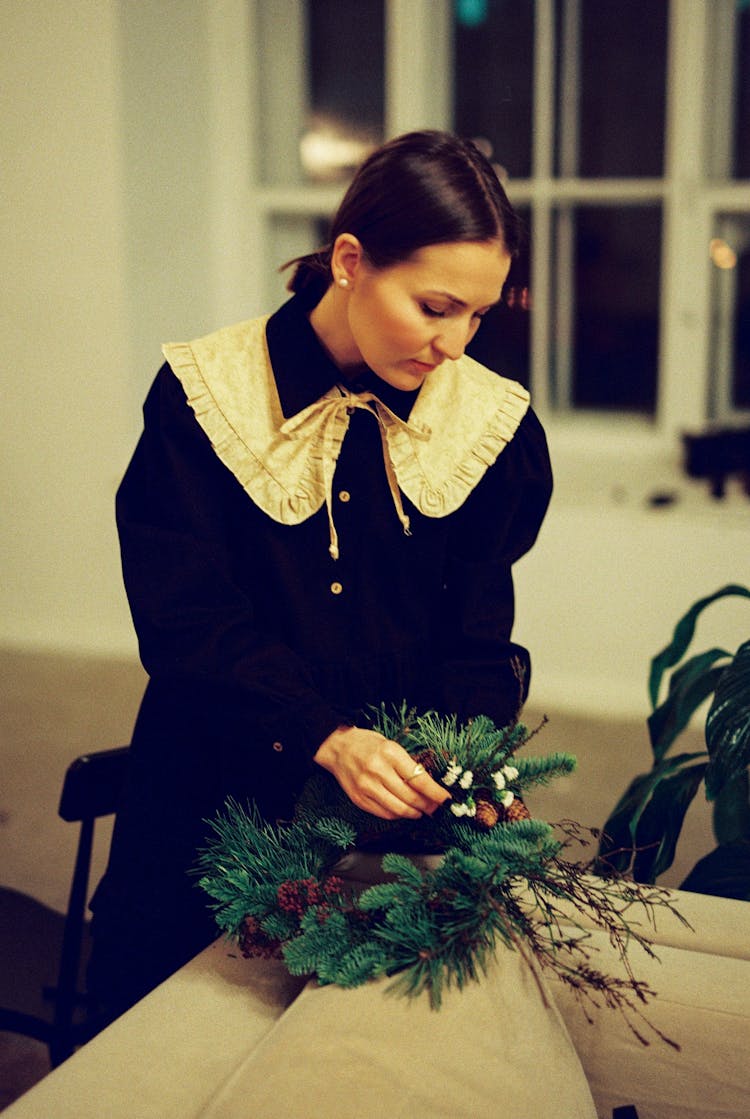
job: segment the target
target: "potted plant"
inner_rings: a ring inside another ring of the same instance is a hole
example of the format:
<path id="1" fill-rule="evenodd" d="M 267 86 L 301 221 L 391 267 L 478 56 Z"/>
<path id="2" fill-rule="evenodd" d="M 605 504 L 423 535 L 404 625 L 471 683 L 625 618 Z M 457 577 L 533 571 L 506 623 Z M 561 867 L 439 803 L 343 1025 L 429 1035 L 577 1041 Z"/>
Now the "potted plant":
<path id="1" fill-rule="evenodd" d="M 698 862 L 680 887 L 694 892 L 750 900 L 750 800 L 748 778 L 750 759 L 750 640 L 743 642 L 734 653 L 718 647 L 688 655 L 699 615 L 716 600 L 729 596 L 750 597 L 749 588 L 730 584 L 695 603 L 677 623 L 670 643 L 651 660 L 649 692 L 652 709 L 648 724 L 653 761 L 650 771 L 637 776 L 617 803 L 603 829 L 595 869 L 604 874 L 608 867 L 631 874 L 637 882 L 652 883 L 671 866 L 687 809 L 702 786 L 713 807 L 712 823 L 717 847 Z M 706 751 L 679 754 L 674 745 L 700 706 L 712 697 L 705 723 Z M 665 698 L 660 699 L 666 675 L 670 672 Z"/>

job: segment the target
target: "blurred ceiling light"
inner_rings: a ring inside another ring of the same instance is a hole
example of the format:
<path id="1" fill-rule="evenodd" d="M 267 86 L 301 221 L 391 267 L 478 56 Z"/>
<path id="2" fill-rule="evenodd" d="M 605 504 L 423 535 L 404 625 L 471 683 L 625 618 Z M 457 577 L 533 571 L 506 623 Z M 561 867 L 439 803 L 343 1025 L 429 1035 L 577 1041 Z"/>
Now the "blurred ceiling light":
<path id="1" fill-rule="evenodd" d="M 371 136 L 354 132 L 343 123 L 326 119 L 317 119 L 310 122 L 310 126 L 300 139 L 300 157 L 304 172 L 312 180 L 323 182 L 339 181 L 347 177 L 376 146 L 378 142 Z"/>
<path id="2" fill-rule="evenodd" d="M 737 263 L 737 257 L 736 253 L 726 241 L 720 238 L 714 238 L 710 241 L 709 248 L 710 258 L 715 266 L 724 270 L 730 270 L 736 267 Z"/>

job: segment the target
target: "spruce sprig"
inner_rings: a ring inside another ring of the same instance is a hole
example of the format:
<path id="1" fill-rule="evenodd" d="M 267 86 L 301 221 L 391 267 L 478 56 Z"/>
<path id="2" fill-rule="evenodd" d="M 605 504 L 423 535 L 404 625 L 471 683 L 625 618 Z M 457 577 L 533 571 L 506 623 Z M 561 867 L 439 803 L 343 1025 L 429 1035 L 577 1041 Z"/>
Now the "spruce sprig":
<path id="1" fill-rule="evenodd" d="M 413 996 L 426 991 L 434 1007 L 439 1007 L 446 988 L 479 979 L 493 953 L 502 946 L 521 952 L 536 974 L 548 968 L 578 995 L 587 1014 L 599 1001 L 622 1012 L 637 1038 L 647 1041 L 634 1019 L 643 1020 L 640 1006 L 652 992 L 634 976 L 627 953 L 634 944 L 654 955 L 640 922 L 630 915 L 635 906 L 650 917 L 657 907 L 673 908 L 666 892 L 613 878 L 593 878 L 586 867 L 565 861 L 566 835 L 579 835 L 580 826 L 569 822 L 561 837 L 551 823 L 530 817 L 519 792 L 572 771 L 576 760 L 567 754 L 517 758 L 515 754 L 537 734 L 519 723 L 501 729 L 482 716 L 463 724 L 432 712 L 420 714 L 404 705 L 395 710 L 376 709 L 372 726 L 399 743 L 450 789 L 452 799 L 433 814 L 403 825 L 380 820 L 355 807 L 330 775 L 322 774 L 309 781 L 293 821 L 276 827 L 265 822 L 254 807 L 228 800 L 224 814 L 210 823 L 214 834 L 198 857 L 199 884 L 209 896 L 218 926 L 248 955 L 280 955 L 293 975 L 315 974 L 319 982 L 352 987 L 381 976 L 392 976 L 391 990 Z M 382 860 L 383 881 L 358 892 L 337 875 L 337 864 L 345 853 L 369 845 L 386 851 Z M 625 977 L 606 976 L 591 965 L 589 925 L 604 929 L 625 966 Z M 404 853 L 416 849 L 442 853 L 436 865 L 420 866 Z"/>

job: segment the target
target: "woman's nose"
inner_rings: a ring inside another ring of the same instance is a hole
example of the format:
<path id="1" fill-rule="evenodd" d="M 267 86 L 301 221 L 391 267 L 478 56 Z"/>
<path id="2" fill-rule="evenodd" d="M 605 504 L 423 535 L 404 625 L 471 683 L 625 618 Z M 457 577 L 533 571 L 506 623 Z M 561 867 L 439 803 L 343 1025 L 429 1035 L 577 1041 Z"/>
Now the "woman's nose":
<path id="1" fill-rule="evenodd" d="M 434 340 L 434 346 L 444 356 L 452 360 L 458 360 L 463 354 L 466 346 L 470 339 L 471 335 L 465 324 L 459 321 L 448 324 L 443 324 L 439 333 Z"/>

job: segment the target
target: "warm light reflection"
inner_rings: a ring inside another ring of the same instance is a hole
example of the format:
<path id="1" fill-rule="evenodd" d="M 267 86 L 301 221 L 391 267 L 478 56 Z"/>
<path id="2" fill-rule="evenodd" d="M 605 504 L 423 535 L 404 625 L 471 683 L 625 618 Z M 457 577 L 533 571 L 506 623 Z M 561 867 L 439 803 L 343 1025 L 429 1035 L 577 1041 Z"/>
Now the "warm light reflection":
<path id="1" fill-rule="evenodd" d="M 499 181 L 503 186 L 507 186 L 509 179 L 509 174 L 505 166 L 497 162 L 493 162 L 494 149 L 492 143 L 488 138 L 481 136 L 474 136 L 472 141 L 479 151 L 490 161 Z"/>
<path id="2" fill-rule="evenodd" d="M 715 266 L 724 270 L 730 270 L 736 267 L 737 263 L 737 254 L 725 240 L 720 238 L 714 238 L 710 241 L 709 248 L 710 258 Z"/>
<path id="3" fill-rule="evenodd" d="M 523 311 L 530 311 L 532 306 L 531 294 L 528 286 L 512 286 L 506 290 L 504 297 L 504 301 L 507 307 Z"/>
<path id="4" fill-rule="evenodd" d="M 472 142 L 479 151 L 489 160 L 491 160 L 494 153 L 493 144 L 488 138 L 481 136 L 472 136 Z"/>
<path id="5" fill-rule="evenodd" d="M 303 170 L 310 179 L 321 182 L 339 181 L 347 177 L 377 145 L 378 139 L 366 133 L 358 133 L 344 122 L 331 118 L 318 116 L 311 119 L 307 130 L 302 136 L 300 142 L 300 154 Z"/>

